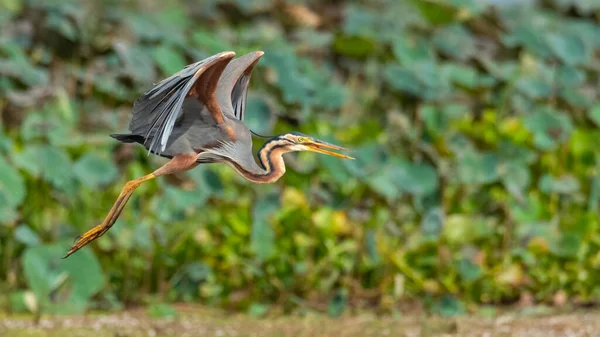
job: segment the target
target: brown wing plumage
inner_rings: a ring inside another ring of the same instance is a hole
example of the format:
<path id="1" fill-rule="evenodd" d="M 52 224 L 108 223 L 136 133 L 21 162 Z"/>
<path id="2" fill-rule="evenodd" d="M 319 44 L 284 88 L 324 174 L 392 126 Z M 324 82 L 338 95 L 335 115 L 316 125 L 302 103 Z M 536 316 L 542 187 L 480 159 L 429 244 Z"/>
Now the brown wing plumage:
<path id="1" fill-rule="evenodd" d="M 134 103 L 133 114 L 129 127 L 132 134 L 143 137 L 145 145 L 149 151 L 158 155 L 166 149 L 167 143 L 177 119 L 181 114 L 184 100 L 188 97 L 196 97 L 202 105 L 206 107 L 217 124 L 224 123 L 223 114 L 216 98 L 216 91 L 220 76 L 227 65 L 236 54 L 232 52 L 222 52 L 188 66 L 171 76 L 157 83 L 154 87 L 144 94 Z M 149 140 L 151 144 L 146 144 Z"/>

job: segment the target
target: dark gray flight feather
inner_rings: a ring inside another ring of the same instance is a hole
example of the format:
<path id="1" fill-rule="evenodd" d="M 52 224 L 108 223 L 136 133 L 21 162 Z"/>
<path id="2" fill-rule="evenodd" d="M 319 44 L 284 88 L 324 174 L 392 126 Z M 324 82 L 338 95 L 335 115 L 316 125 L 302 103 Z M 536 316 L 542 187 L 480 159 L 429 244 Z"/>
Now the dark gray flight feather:
<path id="1" fill-rule="evenodd" d="M 226 64 L 235 56 L 235 52 L 223 52 L 189 65 L 180 71 L 161 81 L 143 95 L 134 103 L 133 114 L 129 127 L 132 134 L 144 137 L 144 144 L 150 152 L 160 155 L 166 149 L 168 140 L 173 130 L 175 122 L 182 112 L 182 108 L 185 98 L 189 96 L 192 89 L 205 90 L 215 90 L 217 85 L 210 85 L 211 81 L 217 82 Z M 216 93 L 199 93 L 194 94 L 210 99 Z M 214 71 L 206 71 L 212 68 L 222 68 Z M 207 102 L 201 102 L 204 106 Z M 145 144 L 150 140 L 151 144 Z"/>
<path id="2" fill-rule="evenodd" d="M 244 55 L 229 62 L 222 74 L 219 80 L 217 91 L 217 100 L 221 106 L 224 114 L 229 114 L 233 112 L 234 117 L 242 121 L 244 120 L 247 94 L 251 75 L 254 67 L 264 52 L 260 51 L 255 51 Z"/>

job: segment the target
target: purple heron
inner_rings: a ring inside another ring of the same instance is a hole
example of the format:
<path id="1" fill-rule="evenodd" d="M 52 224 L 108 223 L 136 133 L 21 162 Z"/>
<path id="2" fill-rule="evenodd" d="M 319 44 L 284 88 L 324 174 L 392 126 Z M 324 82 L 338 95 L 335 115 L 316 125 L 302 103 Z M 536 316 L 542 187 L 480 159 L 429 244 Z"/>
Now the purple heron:
<path id="1" fill-rule="evenodd" d="M 319 140 L 297 132 L 286 133 L 275 136 L 266 141 L 257 154 L 258 164 L 253 157 L 251 132 L 244 122 L 246 100 L 249 82 L 253 68 L 264 53 L 258 50 L 235 59 L 235 53 L 230 51 L 217 54 L 190 65 L 155 85 L 134 102 L 132 117 L 129 126 L 130 134 L 111 134 L 113 138 L 124 143 L 140 143 L 151 153 L 171 160 L 151 173 L 127 182 L 103 222 L 77 238 L 65 257 L 67 257 L 104 234 L 112 227 L 136 188 L 146 181 L 165 175 L 183 172 L 195 168 L 198 164 L 215 163 L 226 163 L 246 179 L 256 183 L 274 183 L 286 172 L 282 154 L 294 151 L 311 151 L 347 159 L 353 158 L 333 151 L 348 150 L 342 147 Z"/>

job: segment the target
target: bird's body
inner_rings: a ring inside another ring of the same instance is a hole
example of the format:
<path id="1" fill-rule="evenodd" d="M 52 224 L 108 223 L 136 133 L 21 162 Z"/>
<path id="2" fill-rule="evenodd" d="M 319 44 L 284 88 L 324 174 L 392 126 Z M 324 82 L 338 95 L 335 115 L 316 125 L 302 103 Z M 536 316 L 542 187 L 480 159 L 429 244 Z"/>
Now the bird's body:
<path id="1" fill-rule="evenodd" d="M 68 256 L 102 235 L 114 224 L 134 190 L 145 181 L 164 175 L 190 170 L 200 164 L 213 163 L 224 163 L 230 166 L 246 179 L 256 183 L 271 183 L 279 179 L 285 172 L 283 154 L 292 151 L 312 151 L 349 159 L 353 159 L 326 149 L 343 150 L 344 148 L 321 141 L 299 133 L 289 133 L 276 136 L 268 140 L 258 152 L 258 164 L 253 157 L 251 132 L 243 122 L 249 81 L 252 69 L 264 52 L 256 51 L 233 60 L 234 52 L 224 52 L 187 66 L 177 73 L 161 81 L 138 99 L 134 104 L 129 134 L 114 134 L 110 136 L 122 142 L 142 144 L 150 153 L 170 159 L 166 164 L 152 173 L 127 183 L 104 221 L 78 238 L 69 251 Z"/>

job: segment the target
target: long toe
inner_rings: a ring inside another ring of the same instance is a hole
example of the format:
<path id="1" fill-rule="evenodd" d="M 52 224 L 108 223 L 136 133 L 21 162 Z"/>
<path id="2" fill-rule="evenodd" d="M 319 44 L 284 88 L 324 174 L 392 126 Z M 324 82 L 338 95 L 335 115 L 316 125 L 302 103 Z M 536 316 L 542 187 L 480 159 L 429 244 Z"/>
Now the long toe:
<path id="1" fill-rule="evenodd" d="M 110 227 L 101 225 L 98 225 L 88 231 L 82 235 L 77 238 L 64 258 L 68 257 L 86 245 L 90 243 L 96 239 L 102 236 Z"/>

